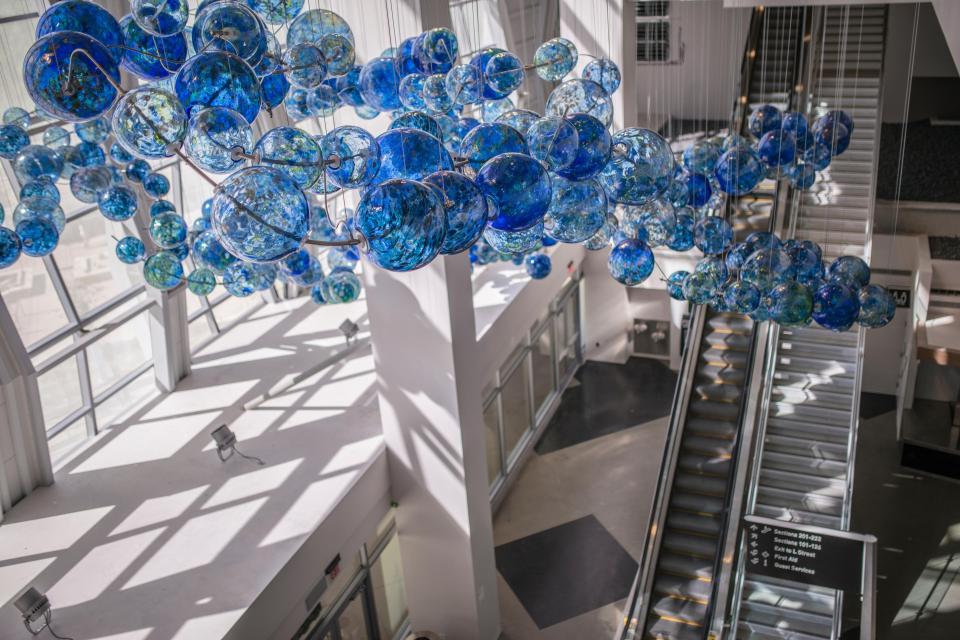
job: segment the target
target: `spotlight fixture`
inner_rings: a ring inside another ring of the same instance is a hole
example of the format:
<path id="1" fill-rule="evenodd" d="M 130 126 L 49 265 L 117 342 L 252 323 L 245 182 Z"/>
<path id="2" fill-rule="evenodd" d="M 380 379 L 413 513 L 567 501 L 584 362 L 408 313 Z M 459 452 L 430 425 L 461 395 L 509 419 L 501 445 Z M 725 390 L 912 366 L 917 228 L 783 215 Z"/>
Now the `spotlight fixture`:
<path id="1" fill-rule="evenodd" d="M 344 336 L 347 344 L 349 346 L 352 338 L 356 337 L 359 331 L 359 326 L 354 322 L 348 318 L 338 327 Z"/>
<path id="2" fill-rule="evenodd" d="M 62 640 L 74 640 L 58 635 L 52 627 L 52 609 L 48 598 L 32 585 L 13 602 L 15 606 L 22 616 L 24 625 L 31 635 L 36 636 L 46 628 L 53 637 Z M 40 626 L 34 626 L 39 622 Z"/>
<path id="3" fill-rule="evenodd" d="M 235 433 L 225 424 L 223 424 L 210 433 L 217 446 L 217 454 L 221 462 L 225 462 L 235 453 L 242 458 L 253 461 L 262 466 L 266 463 L 263 460 L 255 456 L 248 456 L 239 451 L 236 446 L 237 440 Z"/>

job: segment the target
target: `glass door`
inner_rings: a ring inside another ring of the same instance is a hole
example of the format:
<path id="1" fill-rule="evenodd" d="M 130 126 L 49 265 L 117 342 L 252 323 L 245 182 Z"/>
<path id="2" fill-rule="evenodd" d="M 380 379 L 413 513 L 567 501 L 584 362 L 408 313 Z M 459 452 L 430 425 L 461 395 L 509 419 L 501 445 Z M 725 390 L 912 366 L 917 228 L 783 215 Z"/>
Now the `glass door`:
<path id="1" fill-rule="evenodd" d="M 322 640 L 374 640 L 380 636 L 373 629 L 370 612 L 364 608 L 365 585 L 361 584 L 342 611 L 338 614 Z"/>

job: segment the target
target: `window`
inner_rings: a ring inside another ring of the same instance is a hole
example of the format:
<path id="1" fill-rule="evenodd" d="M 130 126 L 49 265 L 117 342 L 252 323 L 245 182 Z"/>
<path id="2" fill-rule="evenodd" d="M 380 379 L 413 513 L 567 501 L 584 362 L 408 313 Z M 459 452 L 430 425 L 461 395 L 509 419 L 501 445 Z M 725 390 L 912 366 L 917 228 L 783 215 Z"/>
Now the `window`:
<path id="1" fill-rule="evenodd" d="M 665 0 L 636 0 L 636 61 L 641 62 L 667 62 L 670 57 L 670 37 L 669 2 Z"/>

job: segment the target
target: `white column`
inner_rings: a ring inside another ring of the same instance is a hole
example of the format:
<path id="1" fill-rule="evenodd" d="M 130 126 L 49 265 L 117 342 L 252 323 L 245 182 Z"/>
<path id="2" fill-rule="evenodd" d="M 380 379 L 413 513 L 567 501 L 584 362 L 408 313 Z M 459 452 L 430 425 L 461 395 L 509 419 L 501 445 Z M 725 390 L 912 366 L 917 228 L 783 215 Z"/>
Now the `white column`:
<path id="1" fill-rule="evenodd" d="M 500 628 L 480 389 L 472 287 L 467 255 L 441 257 L 426 267 L 410 273 L 393 273 L 365 264 L 368 310 L 379 389 L 380 412 L 388 451 L 393 495 L 399 504 L 396 517 L 410 617 L 415 631 L 432 631 L 457 640 L 495 640 Z"/>

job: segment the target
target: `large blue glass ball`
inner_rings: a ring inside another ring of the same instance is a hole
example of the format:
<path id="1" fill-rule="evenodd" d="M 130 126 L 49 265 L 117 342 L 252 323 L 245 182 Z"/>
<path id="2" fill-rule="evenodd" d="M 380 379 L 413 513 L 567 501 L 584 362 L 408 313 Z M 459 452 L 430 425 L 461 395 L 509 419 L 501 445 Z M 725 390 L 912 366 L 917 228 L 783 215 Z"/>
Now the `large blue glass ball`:
<path id="1" fill-rule="evenodd" d="M 818 287 L 813 293 L 813 300 L 812 317 L 817 323 L 826 328 L 836 331 L 847 331 L 857 319 L 860 309 L 857 292 L 846 285 L 834 282 L 829 282 Z"/>
<path id="2" fill-rule="evenodd" d="M 111 187 L 100 195 L 98 202 L 99 210 L 107 219 L 115 221 L 122 221 L 130 219 L 136 212 L 137 208 L 137 200 L 136 195 L 133 190 L 125 186 L 118 185 Z"/>
<path id="3" fill-rule="evenodd" d="M 162 251 L 151 256 L 144 262 L 143 271 L 145 280 L 151 287 L 161 290 L 169 290 L 178 286 L 182 281 L 184 274 L 182 264 L 172 252 Z"/>
<path id="4" fill-rule="evenodd" d="M 443 140 L 443 132 L 437 119 L 421 111 L 408 111 L 401 114 L 392 120 L 389 129 L 410 128 L 417 129 L 426 132 L 438 139 Z"/>
<path id="5" fill-rule="evenodd" d="M 783 113 L 781 124 L 781 130 L 785 133 L 793 134 L 796 140 L 802 140 L 807 137 L 808 129 L 808 122 L 806 117 L 803 113 L 796 111 L 788 111 Z"/>
<path id="6" fill-rule="evenodd" d="M 134 264 L 143 260 L 146 253 L 145 247 L 142 241 L 138 238 L 131 236 L 125 236 L 118 241 L 115 250 L 116 255 L 119 260 L 126 264 Z"/>
<path id="7" fill-rule="evenodd" d="M 98 145 L 105 142 L 111 132 L 110 124 L 107 118 L 104 117 L 74 124 L 75 131 L 80 141 Z"/>
<path id="8" fill-rule="evenodd" d="M 19 236 L 12 230 L 5 227 L 0 227 L 0 269 L 8 267 L 16 262 L 22 253 L 22 245 Z"/>
<path id="9" fill-rule="evenodd" d="M 723 153 L 717 162 L 714 175 L 722 191 L 730 195 L 740 196 L 751 192 L 758 186 L 765 176 L 765 171 L 762 160 L 756 151 L 750 147 L 738 146 Z"/>
<path id="10" fill-rule="evenodd" d="M 774 249 L 762 249 L 754 251 L 743 263 L 740 269 L 741 279 L 754 285 L 762 292 L 766 292 L 778 285 L 788 281 L 791 275 L 791 262 L 788 254 L 780 248 Z"/>
<path id="11" fill-rule="evenodd" d="M 698 220 L 694 226 L 694 243 L 704 254 L 711 255 L 721 253 L 732 244 L 733 232 L 729 223 L 721 217 L 711 216 Z"/>
<path id="12" fill-rule="evenodd" d="M 167 36 L 181 32 L 185 28 L 189 14 L 187 0 L 131 0 L 131 12 L 138 25 L 150 34 L 157 36 Z"/>
<path id="13" fill-rule="evenodd" d="M 816 181 L 816 172 L 813 166 L 808 164 L 795 164 L 788 167 L 787 172 L 787 177 L 791 185 L 796 188 L 803 190 L 810 189 Z"/>
<path id="14" fill-rule="evenodd" d="M 483 234 L 483 238 L 493 249 L 501 254 L 510 255 L 520 255 L 541 248 L 544 231 L 544 225 L 542 221 L 527 229 L 516 231 L 502 231 L 488 225 Z"/>
<path id="15" fill-rule="evenodd" d="M 845 255 L 837 258 L 831 263 L 828 269 L 827 276 L 828 280 L 838 282 L 844 284 L 857 291 L 869 283 L 871 274 L 869 266 L 860 258 L 855 256 Z"/>
<path id="16" fill-rule="evenodd" d="M 323 171 L 323 159 L 319 145 L 310 135 L 294 127 L 276 127 L 266 132 L 256 144 L 254 151 L 260 158 L 260 165 L 274 168 L 285 173 L 302 189 L 309 188 L 317 182 Z"/>
<path id="17" fill-rule="evenodd" d="M 360 280 L 356 274 L 349 270 L 338 268 L 332 270 L 330 274 L 323 278 L 320 284 L 322 297 L 326 302 L 334 304 L 342 304 L 352 302 L 359 298 L 362 286 Z"/>
<path id="18" fill-rule="evenodd" d="M 551 171 L 556 171 L 569 167 L 577 155 L 579 143 L 579 135 L 576 128 L 568 121 L 561 118 L 542 118 L 533 123 L 526 132 L 526 138 L 529 148 L 530 155 L 545 163 Z"/>
<path id="19" fill-rule="evenodd" d="M 30 143 L 29 137 L 23 129 L 15 125 L 0 125 L 0 157 L 11 161 L 23 148 L 27 147 Z"/>
<path id="20" fill-rule="evenodd" d="M 629 239 L 625 239 L 619 243 L 612 249 L 608 259 L 608 268 L 613 278 L 625 286 L 634 286 L 643 282 L 650 276 L 654 268 L 655 262 L 653 254 L 649 247 L 642 241 Z"/>
<path id="21" fill-rule="evenodd" d="M 356 59 L 356 52 L 352 40 L 339 33 L 325 35 L 319 42 L 318 45 L 325 59 L 329 76 L 334 77 L 343 76 L 353 69 Z"/>
<path id="22" fill-rule="evenodd" d="M 321 42 L 326 35 L 333 33 L 338 33 L 344 36 L 353 44 L 354 38 L 349 26 L 343 18 L 335 13 L 322 9 L 314 9 L 300 14 L 290 23 L 287 38 L 287 46 L 290 47 L 303 42 Z"/>
<path id="23" fill-rule="evenodd" d="M 261 105 L 260 84 L 252 68 L 240 57 L 226 52 L 213 51 L 199 54 L 189 59 L 176 76 L 175 91 L 188 116 L 192 117 L 193 113 L 207 107 L 218 106 L 238 111 L 250 124 L 256 119 Z"/>
<path id="24" fill-rule="evenodd" d="M 422 267 L 437 256 L 442 246 L 446 232 L 446 216 L 439 192 L 417 181 L 400 179 L 388 181 L 371 188 L 363 197 L 357 210 L 356 219 L 357 228 L 367 241 L 363 249 L 370 260 L 379 267 L 393 271 L 408 271 Z"/>
<path id="25" fill-rule="evenodd" d="M 666 287 L 668 294 L 673 300 L 684 301 L 686 300 L 683 290 L 683 285 L 686 279 L 691 274 L 685 270 L 679 270 L 667 276 Z"/>
<path id="26" fill-rule="evenodd" d="M 848 148 L 851 138 L 853 122 L 843 111 L 832 111 L 815 121 L 811 129 L 815 140 L 819 143 L 824 145 L 831 150 L 832 155 L 840 155 Z"/>
<path id="27" fill-rule="evenodd" d="M 98 202 L 99 196 L 112 186 L 112 173 L 105 167 L 88 167 L 76 171 L 71 177 L 69 183 L 71 192 L 79 201 L 90 204 Z"/>
<path id="28" fill-rule="evenodd" d="M 65 161 L 65 168 L 77 169 L 82 167 L 101 166 L 105 164 L 106 157 L 101 147 L 97 144 L 86 142 L 82 142 L 77 145 L 69 147 L 65 147 L 63 157 Z"/>
<path id="29" fill-rule="evenodd" d="M 537 280 L 543 279 L 550 275 L 552 266 L 550 257 L 542 253 L 528 255 L 524 260 L 524 266 L 527 273 L 532 279 Z"/>
<path id="30" fill-rule="evenodd" d="M 36 37 L 39 38 L 54 32 L 70 31 L 83 33 L 95 39 L 108 48 L 118 63 L 122 57 L 124 40 L 116 19 L 106 10 L 94 3 L 86 0 L 64 0 L 49 7 L 38 20 L 36 28 Z"/>
<path id="31" fill-rule="evenodd" d="M 499 123 L 483 123 L 472 129 L 461 142 L 459 155 L 467 160 L 471 174 L 475 174 L 487 161 L 496 156 L 506 153 L 526 154 L 528 150 L 527 145 L 522 135 L 515 128 Z"/>
<path id="32" fill-rule="evenodd" d="M 393 59 L 383 57 L 372 59 L 362 67 L 359 78 L 359 89 L 365 103 L 379 111 L 389 111 L 401 108 L 402 104 L 399 97 L 399 80 Z"/>
<path id="33" fill-rule="evenodd" d="M 526 133 L 532 125 L 542 118 L 536 112 L 524 109 L 515 109 L 501 114 L 495 122 L 507 125 L 513 128 L 526 138 Z"/>
<path id="34" fill-rule="evenodd" d="M 118 140 L 131 153 L 146 158 L 160 158 L 172 156 L 186 135 L 188 122 L 182 106 L 175 95 L 158 88 L 147 86 L 132 91 L 123 96 L 115 108 L 112 121 L 112 129 Z"/>
<path id="35" fill-rule="evenodd" d="M 319 86 L 325 78 L 327 73 L 326 60 L 320 48 L 312 43 L 304 42 L 289 48 L 284 55 L 284 64 L 287 68 L 286 77 L 293 86 L 309 89 Z"/>
<path id="36" fill-rule="evenodd" d="M 587 64 L 580 75 L 583 79 L 595 82 L 601 86 L 605 92 L 609 95 L 613 94 L 620 85 L 621 81 L 621 74 L 619 69 L 615 63 L 611 60 L 606 58 L 596 58 Z"/>
<path id="37" fill-rule="evenodd" d="M 53 182 L 60 176 L 64 166 L 64 160 L 56 151 L 40 145 L 30 145 L 22 148 L 13 161 L 13 171 L 22 185 L 35 180 L 45 179 Z"/>
<path id="38" fill-rule="evenodd" d="M 296 276 L 302 274 L 310 268 L 312 255 L 304 249 L 300 249 L 278 263 L 281 272 L 289 276 Z"/>
<path id="39" fill-rule="evenodd" d="M 259 276 L 256 265 L 242 261 L 238 261 L 228 266 L 223 274 L 223 284 L 228 293 L 233 296 L 238 298 L 247 297 L 256 292 L 258 288 L 257 283 Z"/>
<path id="40" fill-rule="evenodd" d="M 380 170 L 370 184 L 380 184 L 388 180 L 401 179 L 421 180 L 427 176 L 439 170 L 453 170 L 453 162 L 449 153 L 439 139 L 421 130 L 409 128 L 402 128 L 389 130 L 377 138 L 381 156 Z"/>
<path id="41" fill-rule="evenodd" d="M 359 77 L 363 67 L 355 66 L 342 76 L 335 78 L 335 88 L 338 96 L 343 103 L 356 107 L 365 105 L 362 95 L 359 89 Z"/>
<path id="42" fill-rule="evenodd" d="M 575 46 L 568 40 L 557 37 L 543 43 L 535 52 L 533 63 L 538 75 L 546 81 L 559 81 L 575 68 L 578 58 L 578 52 Z"/>
<path id="43" fill-rule="evenodd" d="M 208 230 L 200 233 L 193 242 L 192 248 L 195 258 L 203 265 L 210 269 L 217 274 L 222 274 L 227 267 L 238 260 L 224 248 L 217 237 L 216 233 L 212 230 Z"/>
<path id="44" fill-rule="evenodd" d="M 869 284 L 860 289 L 858 293 L 858 300 L 860 309 L 858 319 L 859 324 L 868 328 L 879 328 L 885 326 L 894 318 L 896 311 L 896 301 L 887 289 L 879 285 Z"/>
<path id="45" fill-rule="evenodd" d="M 472 64 L 462 64 L 454 67 L 447 73 L 445 81 L 447 92 L 454 104 L 462 106 L 479 102 L 484 88 L 481 69 Z"/>
<path id="46" fill-rule="evenodd" d="M 309 110 L 311 115 L 323 117 L 327 117 L 332 116 L 340 105 L 339 99 L 333 87 L 334 83 L 330 80 L 326 80 L 323 84 L 307 92 Z"/>
<path id="47" fill-rule="evenodd" d="M 764 301 L 771 319 L 785 326 L 802 326 L 808 323 L 811 319 L 813 307 L 813 300 L 809 288 L 795 281 L 788 281 L 774 287 L 766 297 Z"/>
<path id="48" fill-rule="evenodd" d="M 423 87 L 427 76 L 421 73 L 415 72 L 402 77 L 398 86 L 398 97 L 403 106 L 412 110 L 422 110 L 426 108 L 426 104 L 423 97 Z"/>
<path id="49" fill-rule="evenodd" d="M 506 96 L 518 88 L 523 83 L 524 77 L 523 64 L 517 56 L 506 50 L 493 55 L 487 62 L 483 76 L 487 86 L 498 98 Z"/>
<path id="50" fill-rule="evenodd" d="M 474 244 L 483 232 L 487 219 L 488 212 L 486 199 L 473 181 L 459 173 L 448 171 L 440 171 L 423 178 L 424 183 L 435 188 L 440 194 L 447 221 L 447 231 L 440 252 L 444 254 L 454 254 L 464 251 Z"/>
<path id="51" fill-rule="evenodd" d="M 754 285 L 748 282 L 740 280 L 729 283 L 724 289 L 723 294 L 724 301 L 727 307 L 731 310 L 739 313 L 748 314 L 754 311 L 760 303 L 761 299 L 761 294 L 759 289 Z"/>
<path id="52" fill-rule="evenodd" d="M 120 27 L 126 45 L 122 52 L 121 64 L 124 69 L 140 78 L 148 80 L 164 79 L 176 73 L 188 58 L 188 45 L 184 34 L 180 33 L 166 37 L 158 37 L 145 32 L 129 14 L 120 21 Z"/>
<path id="53" fill-rule="evenodd" d="M 674 159 L 668 143 L 656 133 L 647 129 L 627 128 L 616 133 L 612 138 L 612 150 L 609 163 L 604 166 L 600 174 L 600 179 L 611 198 L 619 202 L 637 205 L 646 203 L 664 193 L 672 181 L 674 170 Z"/>
<path id="54" fill-rule="evenodd" d="M 711 174 L 714 170 L 717 162 L 721 154 L 721 150 L 719 146 L 711 140 L 700 140 L 685 150 L 682 155 L 683 165 L 686 169 L 692 173 L 699 174 Z"/>
<path id="55" fill-rule="evenodd" d="M 249 123 L 236 111 L 222 107 L 212 107 L 204 109 L 196 110 L 189 121 L 183 148 L 186 154 L 203 169 L 218 174 L 231 173 L 246 164 L 246 159 L 233 151 L 251 154 L 253 150 L 253 137 Z"/>
<path id="56" fill-rule="evenodd" d="M 544 114 L 549 117 L 564 117 L 575 114 L 587 114 L 599 119 L 607 128 L 611 125 L 613 117 L 613 110 L 611 98 L 602 88 L 599 84 L 589 80 L 577 79 L 571 79 L 564 82 L 553 90 L 550 94 L 547 101 Z"/>
<path id="57" fill-rule="evenodd" d="M 58 233 L 62 233 L 65 227 L 66 221 L 66 217 L 58 203 L 51 199 L 40 196 L 35 196 L 21 200 L 14 210 L 12 218 L 13 225 L 16 226 L 21 221 L 33 217 L 42 217 L 53 223 Z"/>
<path id="58" fill-rule="evenodd" d="M 528 228 L 542 220 L 550 205 L 552 192 L 550 178 L 545 168 L 539 161 L 520 153 L 505 153 L 492 158 L 481 167 L 476 177 L 476 182 L 482 193 L 492 201 L 496 215 L 490 222 L 491 226 L 502 231 L 516 231 Z"/>
<path id="59" fill-rule="evenodd" d="M 802 160 L 805 165 L 811 167 L 817 171 L 821 171 L 830 165 L 833 155 L 831 151 L 830 146 L 819 141 L 817 141 L 804 150 L 802 154 Z"/>
<path id="60" fill-rule="evenodd" d="M 10 107 L 3 112 L 2 119 L 2 124 L 10 124 L 15 125 L 25 130 L 29 129 L 30 121 L 30 113 L 20 107 Z"/>
<path id="61" fill-rule="evenodd" d="M 727 267 L 722 257 L 718 256 L 707 256 L 696 264 L 695 271 L 705 273 L 714 278 L 718 283 L 722 283 L 726 281 L 729 275 Z"/>
<path id="62" fill-rule="evenodd" d="M 222 244 L 233 255 L 250 262 L 275 262 L 299 249 L 309 231 L 309 205 L 298 185 L 286 172 L 270 167 L 257 167 L 243 168 L 222 182 L 213 199 L 212 224 Z"/>
<path id="63" fill-rule="evenodd" d="M 709 179 L 703 174 L 689 174 L 687 178 L 687 191 L 688 195 L 687 202 L 693 207 L 698 208 L 707 205 L 710 201 L 712 195 L 712 188 Z"/>
<path id="64" fill-rule="evenodd" d="M 694 227 L 695 221 L 693 215 L 689 214 L 689 209 L 684 208 L 679 211 L 675 211 L 675 222 L 673 231 L 666 244 L 671 250 L 683 252 L 690 250 L 694 245 Z"/>
<path id="65" fill-rule="evenodd" d="M 162 213 L 152 218 L 150 222 L 149 231 L 151 238 L 156 245 L 164 249 L 171 249 L 181 244 L 186 240 L 187 234 L 187 227 L 186 223 L 182 217 L 174 213 Z"/>
<path id="66" fill-rule="evenodd" d="M 380 148 L 375 138 L 363 129 L 353 126 L 342 126 L 334 129 L 320 139 L 321 154 L 327 163 L 326 168 L 327 178 L 335 185 L 344 188 L 356 188 L 366 185 L 374 179 L 380 169 Z"/>
<path id="67" fill-rule="evenodd" d="M 263 103 L 269 110 L 277 107 L 283 103 L 290 89 L 290 83 L 282 73 L 273 73 L 260 78 L 261 95 Z"/>
<path id="68" fill-rule="evenodd" d="M 714 301 L 721 284 L 714 275 L 706 271 L 695 271 L 683 281 L 683 293 L 685 298 L 690 302 L 696 304 L 710 304 Z"/>
<path id="69" fill-rule="evenodd" d="M 676 216 L 672 204 L 659 198 L 637 207 L 629 208 L 639 214 L 639 224 L 643 227 L 646 237 L 646 242 L 652 247 L 666 245 L 673 237 L 676 227 Z"/>
<path id="70" fill-rule="evenodd" d="M 155 173 L 150 173 L 143 181 L 143 187 L 146 194 L 153 198 L 161 198 L 169 193 L 170 187 L 170 182 L 163 174 Z"/>
<path id="71" fill-rule="evenodd" d="M 823 277 L 823 267 L 819 255 L 809 247 L 799 243 L 793 243 L 784 247 L 791 259 L 791 277 L 808 286 L 815 287 L 819 284 Z"/>
<path id="72" fill-rule="evenodd" d="M 594 117 L 584 114 L 576 114 L 565 119 L 577 130 L 578 138 L 577 154 L 568 166 L 555 171 L 560 175 L 571 180 L 578 180 L 596 176 L 604 168 L 611 156 L 611 137 L 605 126 Z"/>
<path id="73" fill-rule="evenodd" d="M 311 115 L 307 91 L 299 88 L 292 88 L 288 93 L 284 100 L 284 104 L 288 116 L 295 122 L 305 119 Z M 373 118 L 378 114 L 374 109 Z"/>
<path id="74" fill-rule="evenodd" d="M 207 5 L 198 11 L 190 34 L 196 52 L 226 52 L 236 55 L 252 66 L 256 66 L 268 50 L 269 43 L 266 36 L 267 31 L 264 24 L 248 6 L 236 2 L 217 2 Z M 291 48 L 296 45 L 288 43 Z"/>
<path id="75" fill-rule="evenodd" d="M 496 100 L 487 100 L 481 103 L 481 118 L 482 122 L 490 123 L 495 122 L 500 117 L 506 113 L 516 108 L 514 102 L 508 97 Z"/>
<path id="76" fill-rule="evenodd" d="M 119 86 L 120 79 L 118 63 L 106 47 L 91 37 L 78 32 L 62 31 L 43 36 L 31 46 L 24 58 L 23 67 L 24 82 L 31 99 L 45 112 L 55 117 L 72 122 L 88 120 L 104 114 L 113 106 L 118 94 L 115 86 Z"/>
<path id="77" fill-rule="evenodd" d="M 274 25 L 279 25 L 287 23 L 294 19 L 303 8 L 305 0 L 246 0 L 247 4 L 263 19 L 267 22 Z"/>
<path id="78" fill-rule="evenodd" d="M 417 43 L 422 62 L 434 65 L 450 65 L 457 59 L 459 49 L 456 35 L 451 30 L 444 28 L 434 28 L 423 33 Z"/>
<path id="79" fill-rule="evenodd" d="M 606 219 L 607 203 L 605 192 L 599 183 L 594 178 L 575 182 L 558 176 L 553 176 L 551 180 L 552 196 L 550 206 L 544 220 L 545 233 L 554 240 L 566 243 L 579 243 L 587 240 L 597 233 L 603 225 Z"/>
<path id="80" fill-rule="evenodd" d="M 17 223 L 15 228 L 16 234 L 19 238 L 23 254 L 32 257 L 41 257 L 52 253 L 59 241 L 59 234 L 54 223 L 42 216 L 30 216 Z"/>
<path id="81" fill-rule="evenodd" d="M 769 167 L 779 167 L 791 164 L 796 156 L 796 141 L 794 136 L 781 130 L 767 132 L 761 138 L 758 145 L 758 153 L 762 161 Z"/>
<path id="82" fill-rule="evenodd" d="M 210 270 L 202 267 L 195 269 L 187 278 L 187 287 L 190 292 L 198 296 L 206 296 L 210 294 L 214 291 L 216 284 L 216 279 L 215 274 Z"/>
<path id="83" fill-rule="evenodd" d="M 775 106 L 768 104 L 764 104 L 755 108 L 749 117 L 748 124 L 749 131 L 757 138 L 761 138 L 765 134 L 771 131 L 777 131 L 781 128 L 782 118 L 780 110 Z"/>
<path id="84" fill-rule="evenodd" d="M 47 178 L 42 178 L 22 184 L 19 194 L 21 200 L 32 197 L 38 196 L 47 198 L 59 204 L 61 200 L 60 191 L 52 181 Z"/>
<path id="85" fill-rule="evenodd" d="M 446 84 L 446 76 L 443 74 L 431 74 L 424 79 L 422 87 L 422 98 L 426 109 L 432 113 L 442 114 L 448 112 L 454 105 L 453 99 L 447 91 Z"/>

